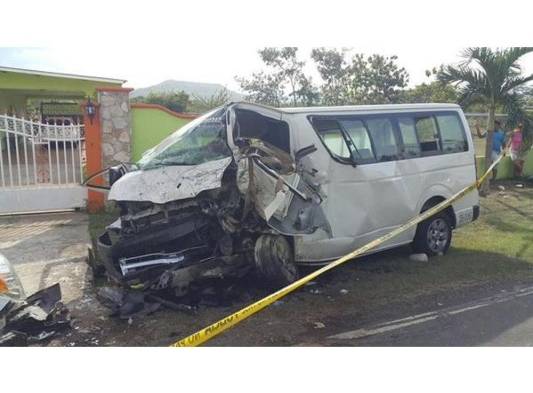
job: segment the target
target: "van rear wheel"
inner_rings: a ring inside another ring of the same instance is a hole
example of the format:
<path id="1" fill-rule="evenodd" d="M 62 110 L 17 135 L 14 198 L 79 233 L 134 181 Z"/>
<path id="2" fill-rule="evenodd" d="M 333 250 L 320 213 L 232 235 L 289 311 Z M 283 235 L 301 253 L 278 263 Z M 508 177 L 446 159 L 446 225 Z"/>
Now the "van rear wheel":
<path id="1" fill-rule="evenodd" d="M 445 254 L 448 250 L 451 243 L 452 235 L 452 230 L 449 217 L 445 212 L 442 212 L 429 218 L 418 225 L 415 237 L 413 243 L 413 248 L 416 253 L 425 253 L 429 256 L 434 256 L 440 254 Z"/>
<path id="2" fill-rule="evenodd" d="M 277 235 L 261 235 L 256 241 L 254 249 L 254 262 L 259 274 L 274 285 L 286 285 L 295 281 L 298 279 L 298 269 L 294 262 L 292 247 L 285 237 Z"/>

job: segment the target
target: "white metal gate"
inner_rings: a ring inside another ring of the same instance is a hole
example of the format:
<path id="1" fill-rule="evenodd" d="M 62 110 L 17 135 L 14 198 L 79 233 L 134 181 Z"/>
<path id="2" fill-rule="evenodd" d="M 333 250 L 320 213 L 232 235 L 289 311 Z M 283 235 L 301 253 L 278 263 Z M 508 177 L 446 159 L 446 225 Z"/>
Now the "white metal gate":
<path id="1" fill-rule="evenodd" d="M 81 185 L 83 178 L 85 149 L 83 125 L 52 125 L 0 114 L 0 214 L 19 213 L 79 208 L 85 206 L 87 195 L 87 189 Z"/>

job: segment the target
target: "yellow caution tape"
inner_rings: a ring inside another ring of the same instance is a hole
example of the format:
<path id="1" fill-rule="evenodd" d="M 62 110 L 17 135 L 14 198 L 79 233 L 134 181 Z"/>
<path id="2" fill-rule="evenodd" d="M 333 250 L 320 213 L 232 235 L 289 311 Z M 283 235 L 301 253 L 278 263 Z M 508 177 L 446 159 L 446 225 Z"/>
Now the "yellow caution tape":
<path id="1" fill-rule="evenodd" d="M 360 256 L 371 250 L 448 207 L 453 203 L 475 189 L 480 187 L 494 167 L 496 166 L 505 155 L 503 152 L 476 182 L 458 192 L 449 198 L 408 221 L 407 223 L 353 251 L 337 259 L 325 266 L 273 293 L 216 322 L 193 334 L 174 343 L 170 346 L 176 347 L 197 346 L 202 344 L 258 312 L 319 276 L 328 271 L 333 269 L 342 264 Z"/>

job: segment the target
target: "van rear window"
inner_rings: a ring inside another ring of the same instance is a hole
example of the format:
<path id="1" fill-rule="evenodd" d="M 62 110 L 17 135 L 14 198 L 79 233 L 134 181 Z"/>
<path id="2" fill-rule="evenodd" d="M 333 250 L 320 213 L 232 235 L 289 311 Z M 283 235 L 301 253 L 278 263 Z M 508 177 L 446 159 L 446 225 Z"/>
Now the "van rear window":
<path id="1" fill-rule="evenodd" d="M 459 118 L 453 114 L 449 114 L 439 115 L 441 114 L 434 116 L 436 117 L 442 141 L 442 149 L 444 153 L 452 153 L 466 151 L 468 150 L 468 145 L 464 135 L 463 128 Z"/>

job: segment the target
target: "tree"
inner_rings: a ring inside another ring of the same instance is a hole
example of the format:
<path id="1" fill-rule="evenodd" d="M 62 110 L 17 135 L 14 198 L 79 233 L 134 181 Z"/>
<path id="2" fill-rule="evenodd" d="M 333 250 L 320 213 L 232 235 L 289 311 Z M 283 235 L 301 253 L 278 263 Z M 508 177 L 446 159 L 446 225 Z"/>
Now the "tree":
<path id="1" fill-rule="evenodd" d="M 258 52 L 261 59 L 268 69 L 268 72 L 253 73 L 250 79 L 242 78 L 236 78 L 247 95 L 247 99 L 255 102 L 267 104 L 275 106 L 288 105 L 296 106 L 299 105 L 311 105 L 318 100 L 318 90 L 313 86 L 312 79 L 304 74 L 303 69 L 305 62 L 298 59 L 297 54 L 298 48 L 294 47 L 285 47 L 279 48 L 267 47 Z"/>
<path id="2" fill-rule="evenodd" d="M 286 96 L 282 87 L 282 76 L 278 74 L 266 74 L 265 72 L 253 73 L 250 79 L 240 78 L 235 78 L 240 84 L 241 88 L 246 94 L 246 99 L 252 102 L 264 104 L 279 107 L 286 101 Z"/>
<path id="3" fill-rule="evenodd" d="M 523 76 L 518 62 L 522 56 L 533 51 L 531 47 L 517 47 L 493 50 L 486 47 L 467 48 L 462 55 L 465 60 L 457 66 L 448 65 L 441 70 L 438 75 L 438 80 L 444 83 L 452 83 L 459 87 L 459 103 L 463 105 L 479 102 L 485 103 L 488 107 L 488 114 L 487 135 L 485 152 L 486 168 L 491 164 L 491 151 L 496 109 L 499 105 L 508 110 L 521 112 L 520 92 L 533 79 L 533 75 Z M 484 195 L 488 192 L 489 183 L 487 181 L 481 190 Z"/>
<path id="4" fill-rule="evenodd" d="M 185 112 L 189 101 L 189 95 L 182 91 L 177 92 L 161 93 L 151 93 L 146 97 L 137 97 L 131 101 L 134 102 L 141 102 L 161 105 L 173 111 L 178 112 Z"/>
<path id="5" fill-rule="evenodd" d="M 436 80 L 432 82 L 419 84 L 412 88 L 402 91 L 401 94 L 400 101 L 404 103 L 456 103 L 459 96 L 457 90 L 454 86 L 448 84 L 444 85 Z"/>
<path id="6" fill-rule="evenodd" d="M 193 94 L 192 98 L 188 104 L 188 110 L 193 112 L 202 113 L 221 106 L 231 101 L 231 92 L 226 88 L 219 90 L 212 95 L 207 97 L 203 97 Z"/>
<path id="7" fill-rule="evenodd" d="M 407 85 L 409 76 L 405 69 L 397 65 L 397 56 L 388 57 L 377 54 L 366 56 L 362 54 L 355 54 L 350 61 L 346 61 L 347 50 L 343 50 L 320 48 L 314 48 L 311 55 L 324 82 L 321 91 L 324 103 L 330 105 L 363 104 L 379 104 L 399 102 L 402 89 Z"/>
<path id="8" fill-rule="evenodd" d="M 397 56 L 386 57 L 378 54 L 374 54 L 365 58 L 363 54 L 357 54 L 352 58 L 351 73 L 351 88 L 353 99 L 355 103 L 368 104 L 382 104 L 395 103 L 399 102 L 400 94 L 402 89 L 407 86 L 409 76 L 405 68 L 400 67 L 396 64 Z"/>
<path id="9" fill-rule="evenodd" d="M 314 61 L 318 71 L 324 83 L 321 87 L 321 91 L 322 103 L 326 105 L 343 105 L 349 103 L 348 92 L 350 68 L 345 58 L 346 50 L 344 49 L 339 50 L 335 49 L 319 48 L 314 48 L 311 53 L 311 57 Z"/>

